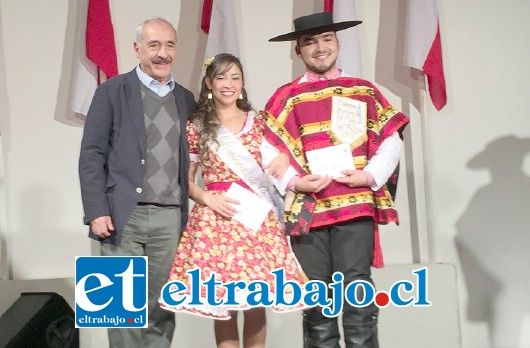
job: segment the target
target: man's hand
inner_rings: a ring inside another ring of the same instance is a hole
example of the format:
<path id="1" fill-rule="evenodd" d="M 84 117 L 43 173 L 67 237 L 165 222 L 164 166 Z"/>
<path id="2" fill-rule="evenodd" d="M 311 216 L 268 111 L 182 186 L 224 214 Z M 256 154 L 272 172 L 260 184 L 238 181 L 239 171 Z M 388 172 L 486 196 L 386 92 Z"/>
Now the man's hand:
<path id="1" fill-rule="evenodd" d="M 352 187 L 369 186 L 369 179 L 365 171 L 359 170 L 342 170 L 341 173 L 347 175 L 344 177 L 334 179 L 336 182 L 344 184 Z"/>
<path id="2" fill-rule="evenodd" d="M 310 174 L 299 178 L 295 183 L 295 187 L 296 191 L 309 192 L 319 192 L 328 186 L 332 182 L 332 178 L 328 176 L 314 175 Z"/>
<path id="3" fill-rule="evenodd" d="M 90 222 L 90 228 L 93 233 L 98 237 L 104 239 L 110 237 L 113 232 L 115 231 L 114 226 L 112 220 L 110 216 L 102 216 L 95 219 Z"/>

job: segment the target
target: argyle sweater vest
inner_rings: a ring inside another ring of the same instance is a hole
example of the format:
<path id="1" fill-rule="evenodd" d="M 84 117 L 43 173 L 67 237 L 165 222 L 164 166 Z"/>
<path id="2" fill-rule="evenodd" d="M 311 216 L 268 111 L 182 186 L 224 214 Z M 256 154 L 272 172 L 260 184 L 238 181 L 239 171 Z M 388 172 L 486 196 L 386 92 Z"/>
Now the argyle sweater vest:
<path id="1" fill-rule="evenodd" d="M 144 118 L 146 133 L 146 172 L 140 202 L 168 205 L 181 205 L 181 190 L 178 182 L 179 174 L 179 143 L 181 129 L 174 95 L 171 91 L 166 96 L 161 97 L 142 84 L 141 92 L 144 111 Z"/>

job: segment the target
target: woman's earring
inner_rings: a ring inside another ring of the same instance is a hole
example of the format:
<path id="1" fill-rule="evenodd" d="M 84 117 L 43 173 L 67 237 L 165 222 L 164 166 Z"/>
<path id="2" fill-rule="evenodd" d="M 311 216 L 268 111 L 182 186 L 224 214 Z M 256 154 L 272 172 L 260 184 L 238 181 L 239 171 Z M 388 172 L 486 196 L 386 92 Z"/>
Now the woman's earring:
<path id="1" fill-rule="evenodd" d="M 211 92 L 209 92 L 207 96 L 207 98 L 211 100 L 213 97 Z"/>
<path id="2" fill-rule="evenodd" d="M 243 95 L 241 94 L 240 93 L 239 99 L 243 99 Z"/>

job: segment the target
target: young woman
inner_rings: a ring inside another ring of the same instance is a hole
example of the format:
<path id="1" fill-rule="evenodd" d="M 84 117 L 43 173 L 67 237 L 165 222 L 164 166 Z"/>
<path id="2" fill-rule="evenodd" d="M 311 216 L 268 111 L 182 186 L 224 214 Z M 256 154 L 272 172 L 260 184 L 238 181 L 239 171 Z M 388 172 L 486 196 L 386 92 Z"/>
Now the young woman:
<path id="1" fill-rule="evenodd" d="M 207 281 L 214 273 L 216 281 L 221 283 L 262 281 L 268 284 L 272 296 L 274 292 L 274 276 L 271 271 L 282 268 L 285 272 L 286 281 L 294 281 L 302 285 L 307 280 L 291 251 L 278 215 L 282 211 L 271 209 L 257 229 L 250 228 L 233 218 L 239 207 L 238 197 L 228 197 L 226 193 L 230 186 L 236 184 L 255 194 L 263 200 L 272 202 L 275 194 L 269 179 L 275 177 L 285 184 L 278 186 L 280 191 L 284 191 L 289 174 L 285 174 L 289 166 L 287 155 L 280 154 L 262 138 L 262 130 L 265 125 L 261 115 L 253 111 L 244 88 L 244 77 L 240 60 L 229 54 L 220 54 L 205 62 L 206 69 L 196 113 L 187 128 L 187 132 L 191 162 L 189 175 L 190 197 L 196 202 L 180 241 L 168 281 L 178 281 L 188 284 L 188 290 L 180 293 L 179 297 L 193 293 L 190 277 L 186 272 L 199 268 L 201 272 L 201 281 Z M 237 310 L 244 310 L 243 347 L 265 347 L 265 308 L 251 306 L 246 300 L 249 290 L 240 290 L 235 295 L 237 305 L 212 306 L 207 304 L 205 288 L 201 288 L 202 305 L 180 304 L 176 306 L 161 305 L 166 309 L 215 318 L 215 333 L 218 347 L 240 347 L 237 324 Z M 227 294 L 224 288 L 218 286 L 215 290 L 215 301 L 221 301 Z M 194 183 L 195 176 L 200 166 L 205 189 Z M 283 308 L 274 308 L 279 311 L 298 308 Z"/>

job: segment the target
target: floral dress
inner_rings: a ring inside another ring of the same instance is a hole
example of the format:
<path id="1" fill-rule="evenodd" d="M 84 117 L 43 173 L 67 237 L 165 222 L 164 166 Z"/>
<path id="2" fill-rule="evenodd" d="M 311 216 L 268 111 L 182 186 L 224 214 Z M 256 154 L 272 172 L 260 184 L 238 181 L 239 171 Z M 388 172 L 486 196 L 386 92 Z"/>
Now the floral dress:
<path id="1" fill-rule="evenodd" d="M 307 280 L 291 250 L 277 215 L 271 210 L 259 229 L 255 231 L 247 228 L 235 220 L 222 217 L 205 205 L 195 204 L 190 214 L 189 220 L 180 240 L 168 282 L 177 281 L 187 284 L 187 290 L 179 292 L 179 297 L 188 296 L 194 291 L 190 277 L 186 272 L 199 268 L 201 272 L 201 281 L 207 281 L 215 272 L 215 280 L 221 283 L 262 281 L 268 284 L 270 290 L 269 297 L 274 298 L 275 289 L 274 275 L 270 272 L 282 268 L 285 272 L 285 281 L 296 282 L 302 287 Z M 224 194 L 231 184 L 235 182 L 245 187 L 241 179 L 227 166 L 217 154 L 209 148 L 203 159 L 199 157 L 199 133 L 195 124 L 189 122 L 186 127 L 191 161 L 199 162 L 206 190 L 213 194 Z M 183 312 L 219 319 L 230 319 L 229 310 L 242 310 L 250 308 L 246 300 L 249 290 L 240 290 L 236 295 L 238 305 L 230 305 L 212 306 L 207 303 L 205 287 L 201 287 L 200 294 L 202 305 L 192 305 L 184 303 L 173 306 L 161 302 L 161 306 L 168 310 Z M 264 123 L 261 115 L 249 112 L 243 129 L 235 135 L 261 166 L 260 148 Z M 215 298 L 218 302 L 227 296 L 226 288 L 218 286 L 215 289 Z M 272 307 L 276 312 L 302 308 L 302 305 L 283 307 Z M 286 292 L 290 292 L 290 287 L 285 287 Z"/>

